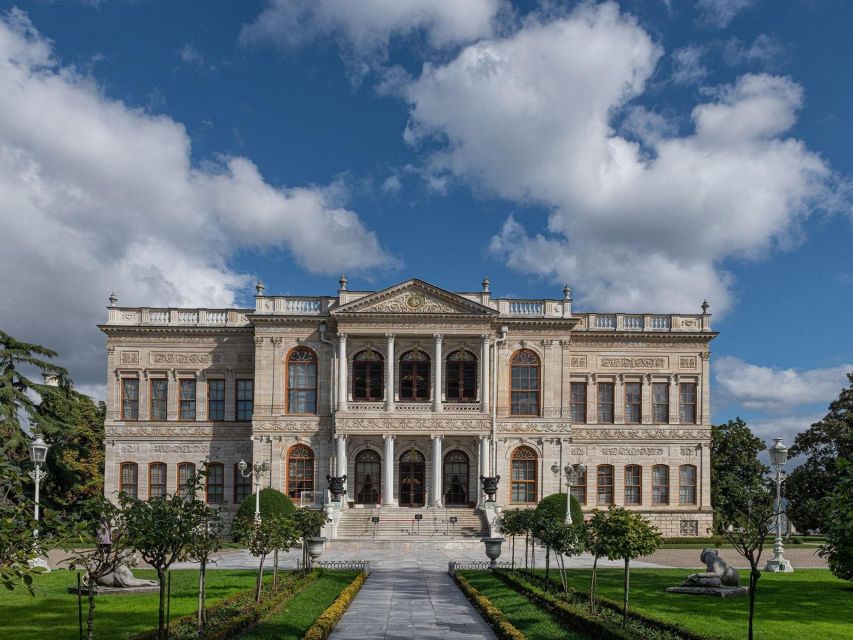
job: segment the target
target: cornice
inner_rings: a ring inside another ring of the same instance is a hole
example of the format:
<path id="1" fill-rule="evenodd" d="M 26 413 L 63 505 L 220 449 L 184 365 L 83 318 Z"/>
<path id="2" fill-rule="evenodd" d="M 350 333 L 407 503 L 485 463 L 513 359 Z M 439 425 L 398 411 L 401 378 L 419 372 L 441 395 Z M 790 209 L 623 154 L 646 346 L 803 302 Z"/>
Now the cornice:
<path id="1" fill-rule="evenodd" d="M 253 326 L 234 327 L 212 326 L 207 327 L 185 326 L 109 325 L 98 324 L 98 328 L 108 336 L 116 336 L 144 334 L 169 335 L 173 336 L 188 335 L 202 335 L 219 336 L 225 334 L 240 334 L 251 335 L 253 331 Z"/>

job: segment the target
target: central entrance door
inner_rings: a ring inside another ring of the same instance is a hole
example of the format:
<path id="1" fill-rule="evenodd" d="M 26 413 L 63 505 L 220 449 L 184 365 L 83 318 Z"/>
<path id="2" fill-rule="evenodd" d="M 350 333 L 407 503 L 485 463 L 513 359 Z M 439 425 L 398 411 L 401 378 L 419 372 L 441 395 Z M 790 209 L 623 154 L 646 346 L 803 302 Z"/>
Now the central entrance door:
<path id="1" fill-rule="evenodd" d="M 369 505 L 379 504 L 380 498 L 381 466 L 381 459 L 378 453 L 369 449 L 365 449 L 356 455 L 355 468 L 355 495 L 357 503 Z"/>
<path id="2" fill-rule="evenodd" d="M 469 459 L 466 453 L 460 450 L 452 450 L 445 455 L 443 463 L 443 481 L 445 504 L 449 506 L 463 506 L 468 504 Z"/>
<path id="3" fill-rule="evenodd" d="M 416 507 L 423 507 L 425 503 L 425 457 L 414 448 L 406 451 L 400 456 L 399 473 L 399 506 Z"/>

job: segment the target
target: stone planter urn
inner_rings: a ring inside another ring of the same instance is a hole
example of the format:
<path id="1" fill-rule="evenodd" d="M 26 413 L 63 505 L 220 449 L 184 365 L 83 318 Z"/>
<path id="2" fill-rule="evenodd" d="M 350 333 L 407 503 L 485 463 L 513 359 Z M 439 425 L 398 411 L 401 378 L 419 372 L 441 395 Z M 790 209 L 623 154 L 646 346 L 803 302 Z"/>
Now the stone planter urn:
<path id="1" fill-rule="evenodd" d="M 485 546 L 485 552 L 490 561 L 489 569 L 493 569 L 496 568 L 496 560 L 500 557 L 502 549 L 502 544 L 505 538 L 499 537 L 490 537 L 481 539 Z"/>
<path id="2" fill-rule="evenodd" d="M 337 502 L 341 501 L 341 497 L 345 494 L 344 482 L 345 483 L 348 476 L 344 475 L 339 477 L 333 477 L 329 475 L 325 475 L 329 486 L 329 490 L 332 496 L 332 500 Z"/>
<path id="3" fill-rule="evenodd" d="M 325 543 L 327 539 L 324 537 L 312 537 L 307 539 L 307 551 L 312 560 L 319 558 L 323 551 Z"/>
<path id="4" fill-rule="evenodd" d="M 494 502 L 496 493 L 497 493 L 500 475 L 492 477 L 480 476 L 483 491 L 488 497 L 487 501 Z"/>

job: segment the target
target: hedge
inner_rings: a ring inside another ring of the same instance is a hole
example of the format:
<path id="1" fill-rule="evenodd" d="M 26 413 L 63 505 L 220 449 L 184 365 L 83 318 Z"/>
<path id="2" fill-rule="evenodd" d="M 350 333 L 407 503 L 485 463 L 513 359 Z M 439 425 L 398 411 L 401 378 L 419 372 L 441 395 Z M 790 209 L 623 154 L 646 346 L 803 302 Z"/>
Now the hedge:
<path id="1" fill-rule="evenodd" d="M 207 624 L 204 633 L 198 635 L 197 626 L 197 614 L 191 614 L 170 622 L 169 635 L 170 640 L 227 640 L 255 626 L 262 620 L 278 610 L 298 592 L 312 583 L 322 574 L 322 570 L 316 570 L 304 576 L 290 575 L 287 580 L 280 582 L 277 591 L 266 591 L 260 604 L 256 604 L 254 588 L 236 593 L 211 606 L 206 609 Z M 157 640 L 159 632 L 155 629 L 130 636 L 130 640 Z"/>
<path id="2" fill-rule="evenodd" d="M 361 588 L 367 577 L 366 573 L 362 572 L 357 575 L 353 582 L 344 589 L 333 603 L 316 619 L 303 636 L 302 640 L 324 640 L 329 637 L 332 631 L 340 620 Z"/>
<path id="3" fill-rule="evenodd" d="M 467 598 L 488 622 L 501 640 L 526 640 L 526 636 L 507 619 L 503 612 L 499 609 L 485 596 L 469 583 L 465 577 L 456 572 L 452 577 Z"/>

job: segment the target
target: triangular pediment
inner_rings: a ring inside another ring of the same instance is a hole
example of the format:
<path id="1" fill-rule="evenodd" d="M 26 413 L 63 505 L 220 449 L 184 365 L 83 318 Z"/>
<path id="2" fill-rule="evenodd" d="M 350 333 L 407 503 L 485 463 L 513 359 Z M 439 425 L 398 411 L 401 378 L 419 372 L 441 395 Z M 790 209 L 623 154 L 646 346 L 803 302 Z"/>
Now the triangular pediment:
<path id="1" fill-rule="evenodd" d="M 353 313 L 430 314 L 456 314 L 488 316 L 498 314 L 495 310 L 466 298 L 417 279 L 412 279 L 380 291 L 368 294 L 359 299 L 342 305 L 331 312 L 336 315 L 342 313 Z"/>

